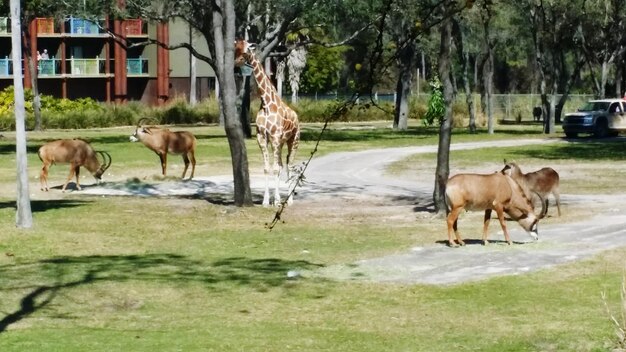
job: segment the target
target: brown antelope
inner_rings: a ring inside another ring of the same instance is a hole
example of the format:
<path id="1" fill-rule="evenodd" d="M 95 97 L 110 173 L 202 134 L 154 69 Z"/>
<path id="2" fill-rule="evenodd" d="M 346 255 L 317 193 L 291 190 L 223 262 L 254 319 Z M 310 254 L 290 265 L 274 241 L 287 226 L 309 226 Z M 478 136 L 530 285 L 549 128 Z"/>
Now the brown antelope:
<path id="1" fill-rule="evenodd" d="M 538 218 L 544 218 L 547 214 L 549 202 L 548 198 L 551 193 L 556 201 L 558 216 L 561 216 L 559 188 L 559 175 L 553 168 L 545 167 L 536 171 L 524 174 L 516 162 L 508 162 L 505 158 L 504 163 L 505 165 L 501 172 L 510 176 L 520 184 L 526 191 L 527 196 L 533 192 L 537 194 L 541 199 L 542 203 L 542 211 Z"/>
<path id="2" fill-rule="evenodd" d="M 97 181 L 100 181 L 103 173 L 110 167 L 112 159 L 108 153 L 103 151 L 95 151 L 91 145 L 85 141 L 80 139 L 64 139 L 50 142 L 45 144 L 39 148 L 38 155 L 43 164 L 40 175 L 41 191 L 48 191 L 48 175 L 49 167 L 56 163 L 70 163 L 70 173 L 65 183 L 62 188 L 63 193 L 69 183 L 75 174 L 77 190 L 82 190 L 79 181 L 79 173 L 81 165 L 90 171 Z M 102 156 L 102 164 L 98 159 L 97 155 Z"/>
<path id="3" fill-rule="evenodd" d="M 162 168 L 162 175 L 166 177 L 167 159 L 167 154 L 181 154 L 185 165 L 182 175 L 183 179 L 189 167 L 190 161 L 192 166 L 191 173 L 189 179 L 192 179 L 194 175 L 196 162 L 195 158 L 196 138 L 191 132 L 183 131 L 173 132 L 166 128 L 161 128 L 153 126 L 147 126 L 142 124 L 143 121 L 148 119 L 143 118 L 139 120 L 134 133 L 130 137 L 131 142 L 141 141 L 147 147 L 158 155 L 160 159 Z"/>
<path id="4" fill-rule="evenodd" d="M 505 240 L 508 244 L 512 243 L 505 223 L 504 212 L 515 220 L 536 240 L 538 239 L 537 219 L 531 202 L 525 195 L 518 183 L 509 176 L 499 173 L 485 175 L 477 174 L 457 174 L 448 180 L 445 191 L 446 201 L 448 208 L 447 225 L 449 246 L 457 246 L 451 236 L 453 229 L 457 241 L 460 246 L 465 244 L 459 234 L 457 226 L 459 213 L 463 210 L 485 210 L 482 241 L 486 246 L 488 235 L 488 228 L 492 210 L 495 210 L 504 233 Z"/>

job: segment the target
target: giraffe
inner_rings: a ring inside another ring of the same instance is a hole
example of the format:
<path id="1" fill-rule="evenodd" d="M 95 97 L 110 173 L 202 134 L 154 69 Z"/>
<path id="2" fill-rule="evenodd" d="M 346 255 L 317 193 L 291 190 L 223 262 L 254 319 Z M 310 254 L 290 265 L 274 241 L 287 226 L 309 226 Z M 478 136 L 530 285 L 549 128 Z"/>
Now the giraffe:
<path id="1" fill-rule="evenodd" d="M 282 147 L 287 144 L 286 169 L 287 180 L 289 177 L 290 167 L 298 149 L 300 134 L 299 122 L 296 112 L 283 102 L 264 70 L 263 66 L 256 57 L 254 53 L 255 45 L 243 40 L 236 40 L 235 45 L 235 63 L 237 67 L 247 64 L 252 67 L 261 100 L 261 107 L 256 115 L 257 141 L 263 155 L 264 165 L 265 187 L 263 202 L 264 207 L 270 206 L 270 195 L 269 188 L 270 172 L 273 173 L 275 185 L 274 192 L 274 206 L 280 205 L 280 177 L 283 168 L 282 157 Z M 272 163 L 270 165 L 269 145 L 271 144 L 273 155 Z M 292 192 L 288 197 L 287 204 L 292 204 L 293 198 Z"/>

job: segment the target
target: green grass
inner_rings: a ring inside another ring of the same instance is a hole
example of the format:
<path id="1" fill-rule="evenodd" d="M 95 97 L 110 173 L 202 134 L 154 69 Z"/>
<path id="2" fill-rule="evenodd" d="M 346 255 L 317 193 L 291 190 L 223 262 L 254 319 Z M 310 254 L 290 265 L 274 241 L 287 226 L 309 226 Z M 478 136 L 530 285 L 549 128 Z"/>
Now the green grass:
<path id="1" fill-rule="evenodd" d="M 84 196 L 78 192 L 60 193 L 58 189 L 42 195 L 35 179 L 41 164 L 34 153 L 43 140 L 65 137 L 84 137 L 113 156 L 112 179 L 141 178 L 160 173 L 157 157 L 141 145 L 126 142 L 132 128 L 29 133 L 29 169 L 35 226 L 27 230 L 15 229 L 14 186 L 14 143 L 8 133 L 0 142 L 0 244 L 0 351 L 469 351 L 609 351 L 616 339 L 599 293 L 606 290 L 611 308 L 619 312 L 619 295 L 626 248 L 610 251 L 590 259 L 525 275 L 501 277 L 474 283 L 442 287 L 343 281 L 315 278 L 287 279 L 287 270 L 308 270 L 406 250 L 414 245 L 431 245 L 445 236 L 443 219 L 411 213 L 386 221 L 406 208 L 369 204 L 361 209 L 346 201 L 288 207 L 280 224 L 271 232 L 264 227 L 273 218 L 274 210 L 260 207 L 244 208 L 213 204 L 203 199 L 105 197 Z M 578 165 L 586 174 L 605 161 L 624 162 L 623 145 L 586 141 L 570 145 L 554 145 L 453 152 L 451 167 L 476 168 L 501 167 L 503 156 L 530 164 Z M 384 128 L 364 129 L 347 124 L 335 126 L 324 138 L 319 153 L 378 147 L 436 144 L 436 133 L 418 126 L 400 134 Z M 219 126 L 193 128 L 199 140 L 197 176 L 229 173 L 228 145 Z M 534 128 L 512 129 L 495 135 L 455 133 L 453 141 L 543 137 Z M 395 173 L 432 172 L 433 155 L 416 157 L 394 166 Z M 320 125 L 306 125 L 299 159 L 304 159 L 312 150 Z M 260 155 L 254 139 L 247 142 L 251 171 L 260 171 Z M 67 164 L 52 167 L 51 184 L 61 184 L 67 173 Z M 571 211 L 553 222 L 576 220 L 576 208 Z M 569 189 L 574 177 L 566 176 L 563 188 Z M 599 189 L 624 189 L 602 183 Z M 479 227 L 480 219 L 466 226 Z"/>

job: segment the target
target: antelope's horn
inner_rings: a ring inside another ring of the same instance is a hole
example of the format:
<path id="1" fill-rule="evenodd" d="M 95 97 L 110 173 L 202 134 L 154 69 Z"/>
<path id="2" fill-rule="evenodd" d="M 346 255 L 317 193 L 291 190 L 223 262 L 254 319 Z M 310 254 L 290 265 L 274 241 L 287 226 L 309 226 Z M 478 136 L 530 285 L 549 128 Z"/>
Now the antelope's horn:
<path id="1" fill-rule="evenodd" d="M 154 118 L 150 118 L 142 117 L 144 118 L 140 118 L 137 123 L 137 127 L 139 127 L 144 124 L 144 121 L 151 121 L 155 123 L 155 124 L 159 124 L 159 122 Z"/>
<path id="2" fill-rule="evenodd" d="M 112 162 L 112 159 L 109 153 L 104 151 L 97 151 L 98 154 L 100 154 L 103 160 L 102 170 L 104 171 L 108 169 L 110 166 Z"/>

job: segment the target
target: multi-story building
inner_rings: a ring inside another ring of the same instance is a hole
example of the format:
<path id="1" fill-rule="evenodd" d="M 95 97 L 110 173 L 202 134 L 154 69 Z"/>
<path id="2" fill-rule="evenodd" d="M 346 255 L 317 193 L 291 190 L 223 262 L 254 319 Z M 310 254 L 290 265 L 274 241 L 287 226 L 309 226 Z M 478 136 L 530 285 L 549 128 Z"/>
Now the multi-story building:
<path id="1" fill-rule="evenodd" d="M 97 22 L 73 17 L 69 17 L 57 22 L 52 18 L 37 18 L 29 24 L 30 40 L 30 56 L 35 61 L 38 73 L 37 83 L 40 93 L 70 99 L 89 97 L 101 101 L 123 103 L 130 100 L 138 100 L 152 105 L 161 104 L 178 96 L 188 96 L 190 89 L 191 66 L 195 66 L 196 76 L 197 98 L 201 99 L 210 95 L 215 83 L 214 74 L 209 65 L 200 61 L 193 65 L 190 53 L 185 49 L 170 51 L 159 45 L 140 45 L 150 41 L 156 41 L 166 45 L 193 40 L 189 27 L 182 21 L 172 21 L 168 23 L 149 24 L 140 19 L 114 20 L 104 19 Z M 0 16 L 0 90 L 12 85 L 13 74 L 11 56 L 11 33 L 10 18 Z M 27 67 L 28 55 L 24 55 L 23 67 L 24 87 L 32 87 L 32 77 Z M 208 52 L 205 45 L 200 51 Z M 193 43 L 203 43 L 196 39 Z"/>

